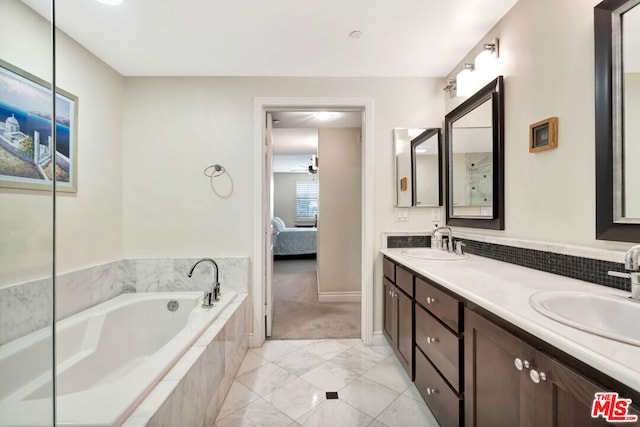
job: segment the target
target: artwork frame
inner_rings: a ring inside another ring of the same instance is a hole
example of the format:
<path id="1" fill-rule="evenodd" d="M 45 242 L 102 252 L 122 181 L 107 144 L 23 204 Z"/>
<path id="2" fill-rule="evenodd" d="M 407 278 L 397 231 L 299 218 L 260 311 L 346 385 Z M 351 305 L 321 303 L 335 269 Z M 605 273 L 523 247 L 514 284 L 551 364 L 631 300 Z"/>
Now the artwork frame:
<path id="1" fill-rule="evenodd" d="M 56 143 L 53 144 L 51 113 L 53 109 L 51 98 L 51 84 L 40 78 L 0 59 L 0 187 L 45 191 L 51 191 L 55 172 L 56 191 L 77 193 L 77 151 L 78 97 L 60 88 L 56 88 Z"/>
<path id="2" fill-rule="evenodd" d="M 558 117 L 551 117 L 544 120 L 531 124 L 529 128 L 529 152 L 534 153 L 557 148 L 558 144 Z"/>

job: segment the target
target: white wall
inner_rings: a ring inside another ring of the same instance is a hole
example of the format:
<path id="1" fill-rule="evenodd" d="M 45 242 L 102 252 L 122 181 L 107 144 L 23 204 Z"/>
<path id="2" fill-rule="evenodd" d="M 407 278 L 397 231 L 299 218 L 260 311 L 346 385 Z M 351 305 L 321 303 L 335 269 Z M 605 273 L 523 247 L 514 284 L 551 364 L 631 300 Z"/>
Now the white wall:
<path id="1" fill-rule="evenodd" d="M 633 96 L 625 96 L 625 103 L 624 107 L 625 115 L 625 141 L 627 141 L 624 147 L 625 151 L 625 157 L 628 159 L 636 159 L 640 158 L 640 119 L 640 72 L 638 73 L 625 73 L 624 78 L 625 93 Z M 626 216 L 640 218 L 640 198 L 636 186 L 632 184 L 626 187 L 627 194 L 636 196 L 627 198 L 626 208 Z M 634 161 L 630 160 L 625 169 L 625 182 L 630 183 L 636 183 L 640 182 L 640 169 Z"/>
<path id="2" fill-rule="evenodd" d="M 279 217 L 284 221 L 287 227 L 295 227 L 296 194 L 296 181 L 313 181 L 313 176 L 307 173 L 274 173 L 274 216 Z"/>
<path id="3" fill-rule="evenodd" d="M 122 184 L 121 115 L 124 81 L 122 77 L 63 33 L 57 32 L 57 86 L 78 97 L 78 193 L 59 193 L 57 199 L 57 271 L 61 273 L 122 258 Z M 52 254 L 52 193 L 41 191 L 0 189 L 1 206 L 0 211 L 1 236 L 0 257 L 1 285 L 35 279 L 51 274 Z M 47 81 L 51 81 L 50 24 L 18 0 L 1 1 L 2 24 L 0 28 L 0 58 Z"/>
<path id="4" fill-rule="evenodd" d="M 595 178 L 593 8 L 600 0 L 520 0 L 496 26 L 478 44 L 489 42 L 491 38 L 498 37 L 500 55 L 497 73 L 505 76 L 505 231 L 465 230 L 477 233 L 610 249 L 625 249 L 629 244 L 599 241 L 595 240 Z M 559 145 L 557 149 L 534 154 L 528 152 L 528 132 L 530 124 L 552 116 L 559 117 Z M 461 98 L 451 99 L 447 98 L 446 110 L 450 111 L 461 102 Z M 461 64 L 474 58 L 470 55 Z"/>
<path id="5" fill-rule="evenodd" d="M 362 192 L 362 147 L 359 128 L 324 128 L 319 130 L 318 139 L 319 175 L 319 211 L 317 241 L 317 256 L 318 288 L 320 299 L 325 293 L 348 292 L 361 292 L 361 254 L 362 220 L 361 216 Z"/>
<path id="6" fill-rule="evenodd" d="M 426 78 L 125 78 L 124 127 L 124 245 L 125 257 L 225 255 L 251 255 L 253 251 L 253 197 L 253 181 L 252 146 L 253 101 L 254 97 L 335 97 L 372 98 L 374 102 L 374 121 L 376 188 L 376 230 L 375 243 L 379 247 L 380 231 L 396 228 L 392 220 L 394 195 L 392 128 L 439 126 L 443 116 L 442 91 L 443 80 Z M 234 194 L 228 199 L 219 199 L 211 191 L 208 180 L 201 171 L 212 163 L 223 164 L 234 179 Z M 418 213 L 398 228 L 419 230 L 424 229 L 428 214 Z"/>

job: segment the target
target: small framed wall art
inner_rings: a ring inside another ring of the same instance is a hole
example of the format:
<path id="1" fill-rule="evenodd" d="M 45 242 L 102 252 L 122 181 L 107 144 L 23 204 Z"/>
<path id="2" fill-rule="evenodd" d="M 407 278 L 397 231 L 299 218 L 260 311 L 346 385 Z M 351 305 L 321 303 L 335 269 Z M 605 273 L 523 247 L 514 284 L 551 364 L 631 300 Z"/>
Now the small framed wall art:
<path id="1" fill-rule="evenodd" d="M 546 150 L 557 148 L 558 142 L 558 117 L 552 117 L 530 125 L 529 134 L 529 152 L 533 153 Z"/>

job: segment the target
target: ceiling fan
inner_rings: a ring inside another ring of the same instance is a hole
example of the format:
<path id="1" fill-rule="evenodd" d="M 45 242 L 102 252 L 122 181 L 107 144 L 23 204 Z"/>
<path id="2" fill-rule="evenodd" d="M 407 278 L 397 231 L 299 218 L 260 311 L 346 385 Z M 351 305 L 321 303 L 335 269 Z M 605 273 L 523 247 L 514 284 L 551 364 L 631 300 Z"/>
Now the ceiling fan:
<path id="1" fill-rule="evenodd" d="M 316 155 L 312 155 L 311 159 L 311 163 L 308 165 L 298 165 L 303 169 L 297 170 L 291 170 L 291 172 L 308 172 L 308 173 L 313 175 L 317 174 L 318 168 L 318 158 Z"/>

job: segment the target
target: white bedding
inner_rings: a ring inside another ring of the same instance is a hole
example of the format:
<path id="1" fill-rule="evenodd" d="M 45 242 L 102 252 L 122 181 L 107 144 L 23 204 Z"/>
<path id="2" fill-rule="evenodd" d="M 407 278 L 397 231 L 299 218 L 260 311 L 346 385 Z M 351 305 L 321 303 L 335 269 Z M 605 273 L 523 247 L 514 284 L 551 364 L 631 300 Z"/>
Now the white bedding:
<path id="1" fill-rule="evenodd" d="M 317 228 L 298 228 L 286 227 L 283 221 L 277 217 L 272 218 L 272 225 L 275 231 L 274 238 L 274 255 L 300 255 L 315 254 L 317 250 L 317 241 L 316 237 L 317 233 Z"/>

